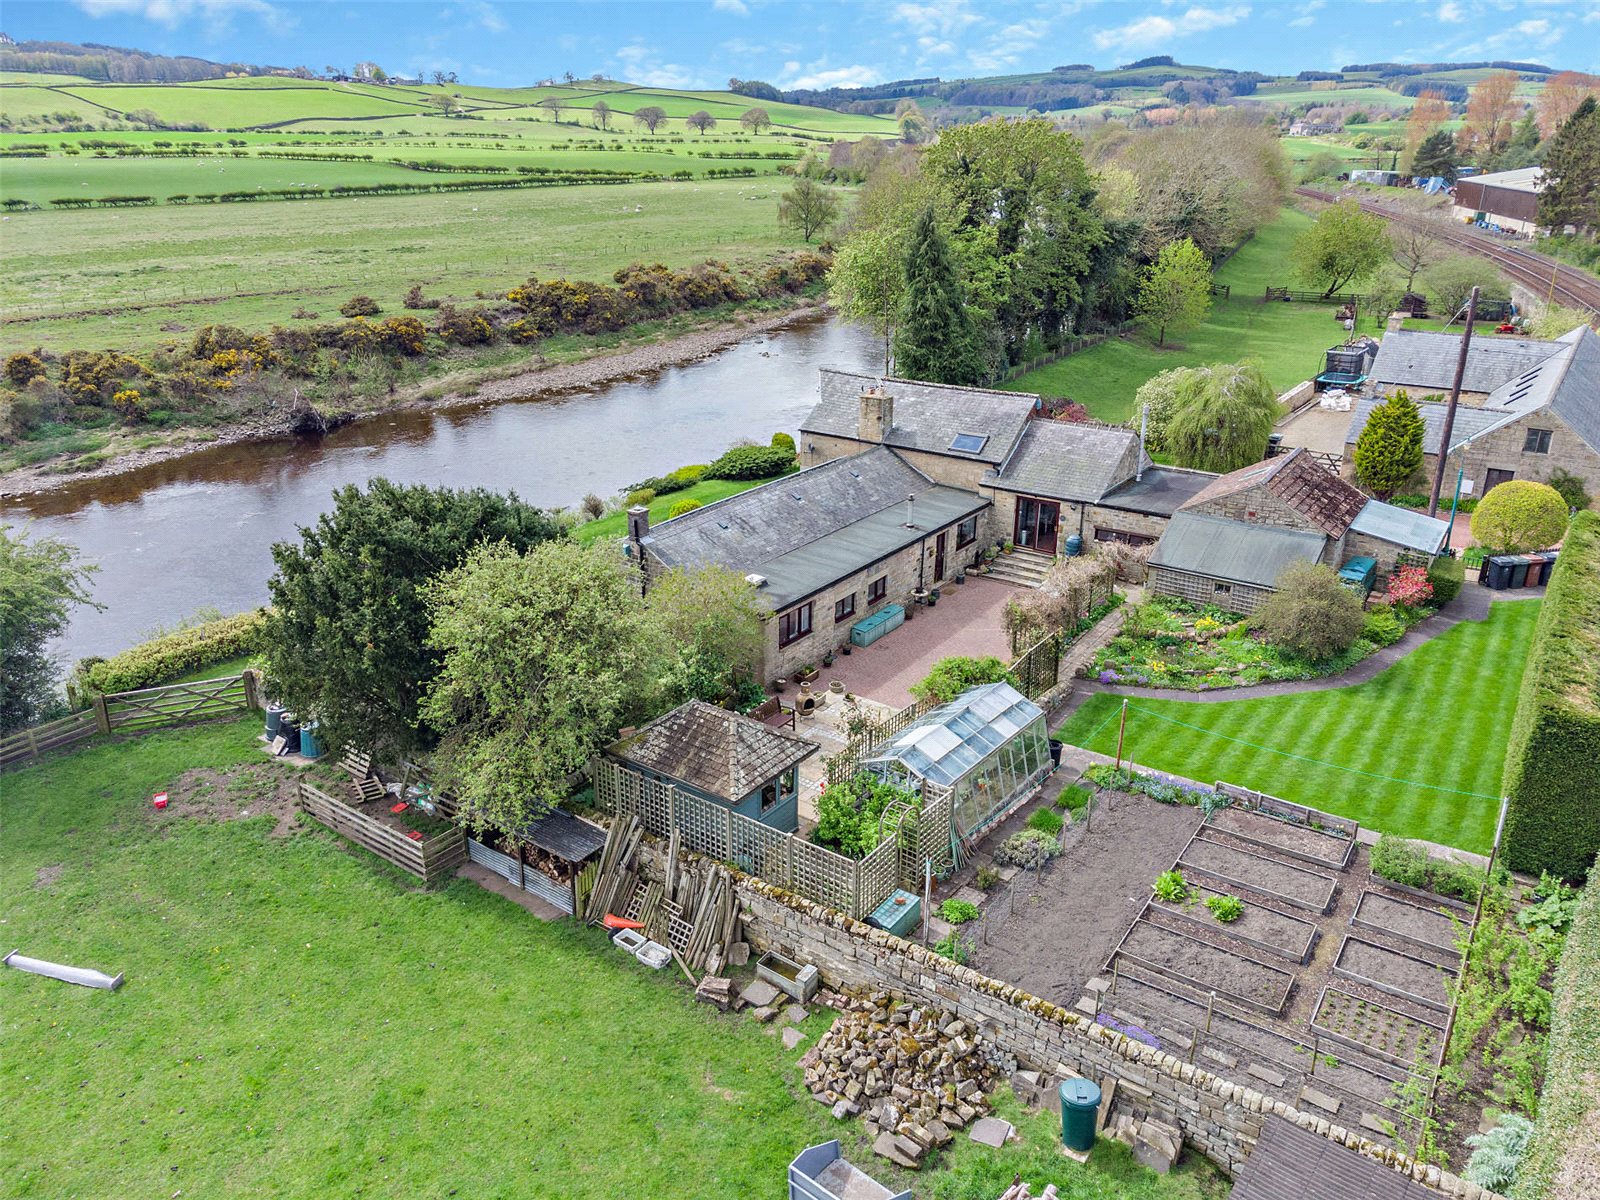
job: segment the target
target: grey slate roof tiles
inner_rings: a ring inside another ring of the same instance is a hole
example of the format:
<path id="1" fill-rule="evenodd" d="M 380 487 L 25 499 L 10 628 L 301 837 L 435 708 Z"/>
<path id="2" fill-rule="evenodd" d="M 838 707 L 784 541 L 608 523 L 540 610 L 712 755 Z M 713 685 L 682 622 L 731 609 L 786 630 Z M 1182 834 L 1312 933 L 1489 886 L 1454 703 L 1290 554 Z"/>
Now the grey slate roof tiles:
<path id="1" fill-rule="evenodd" d="M 802 435 L 809 433 L 850 438 L 857 437 L 861 393 L 869 387 L 881 386 L 894 399 L 893 422 L 883 444 L 998 465 L 1010 454 L 1039 400 L 1036 395 L 911 381 L 824 368 L 820 372 L 819 401 L 800 427 Z M 975 451 L 951 448 L 961 434 L 980 434 L 984 443 Z"/>
<path id="2" fill-rule="evenodd" d="M 1384 335 L 1369 377 L 1389 390 L 1405 387 L 1416 399 L 1422 391 L 1447 393 L 1452 386 L 1459 353 L 1460 334 L 1401 329 Z M 1463 388 L 1467 392 L 1489 393 L 1559 350 L 1554 342 L 1479 333 L 1469 348 Z"/>
<path id="3" fill-rule="evenodd" d="M 991 485 L 1010 491 L 1076 502 L 1094 502 L 1134 475 L 1140 453 L 1137 435 L 1128 429 L 1041 419 L 1029 420 L 1018 447 Z"/>
<path id="4" fill-rule="evenodd" d="M 682 782 L 703 793 L 737 802 L 821 749 L 816 743 L 722 708 L 693 699 L 608 747 L 608 755 Z"/>

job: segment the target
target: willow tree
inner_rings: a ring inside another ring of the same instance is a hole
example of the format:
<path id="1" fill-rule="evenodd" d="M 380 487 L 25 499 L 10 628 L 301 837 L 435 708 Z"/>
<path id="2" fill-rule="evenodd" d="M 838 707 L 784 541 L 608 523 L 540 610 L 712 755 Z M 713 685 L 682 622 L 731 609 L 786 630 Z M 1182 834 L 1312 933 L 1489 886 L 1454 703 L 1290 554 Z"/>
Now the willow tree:
<path id="1" fill-rule="evenodd" d="M 1256 462 L 1265 456 L 1268 438 L 1282 408 L 1259 363 L 1252 360 L 1197 369 L 1184 382 L 1180 397 L 1165 427 L 1165 442 L 1178 466 L 1205 471 L 1228 472 Z"/>

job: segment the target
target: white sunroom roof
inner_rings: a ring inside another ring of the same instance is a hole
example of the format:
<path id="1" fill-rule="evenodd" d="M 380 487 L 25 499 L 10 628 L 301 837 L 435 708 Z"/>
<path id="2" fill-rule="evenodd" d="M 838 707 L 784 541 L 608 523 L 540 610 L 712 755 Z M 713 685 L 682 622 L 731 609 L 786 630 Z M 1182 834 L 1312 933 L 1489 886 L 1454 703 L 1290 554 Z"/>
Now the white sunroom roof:
<path id="1" fill-rule="evenodd" d="M 863 765 L 899 763 L 917 777 L 950 787 L 1008 741 L 1044 715 L 1041 709 L 1010 685 L 1002 682 L 978 686 L 919 718 L 870 757 Z"/>

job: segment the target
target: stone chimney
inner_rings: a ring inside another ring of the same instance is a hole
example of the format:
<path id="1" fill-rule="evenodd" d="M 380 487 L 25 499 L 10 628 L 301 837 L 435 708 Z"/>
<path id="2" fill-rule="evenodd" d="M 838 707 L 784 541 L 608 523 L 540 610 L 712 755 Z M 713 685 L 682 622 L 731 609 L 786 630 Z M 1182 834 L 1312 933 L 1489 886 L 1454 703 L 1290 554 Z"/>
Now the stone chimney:
<path id="1" fill-rule="evenodd" d="M 649 531 L 650 526 L 647 505 L 634 505 L 627 510 L 628 539 L 637 545 Z"/>
<path id="2" fill-rule="evenodd" d="M 857 438 L 864 442 L 881 444 L 893 426 L 893 397 L 880 386 L 869 386 L 861 392 Z"/>

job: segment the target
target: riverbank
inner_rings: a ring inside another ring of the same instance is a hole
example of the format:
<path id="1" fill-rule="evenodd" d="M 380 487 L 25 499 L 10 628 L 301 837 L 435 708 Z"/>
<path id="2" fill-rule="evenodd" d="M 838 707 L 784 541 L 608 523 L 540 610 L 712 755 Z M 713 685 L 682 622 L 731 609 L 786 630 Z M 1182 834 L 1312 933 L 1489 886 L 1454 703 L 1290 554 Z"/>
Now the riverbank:
<path id="1" fill-rule="evenodd" d="M 333 413 L 316 414 L 306 408 L 249 414 L 220 428 L 175 432 L 171 440 L 151 445 L 152 432 L 134 428 L 112 434 L 91 456 L 94 461 L 83 470 L 65 471 L 59 458 L 0 472 L 0 501 L 42 494 L 82 481 L 109 478 L 221 446 L 283 440 L 320 433 L 352 422 L 416 410 L 444 410 L 561 394 L 609 384 L 709 358 L 755 334 L 772 331 L 828 314 L 826 303 L 800 296 L 779 310 L 736 309 L 722 317 L 664 333 L 658 328 L 641 334 L 651 340 L 604 346 L 566 361 L 549 362 L 535 350 L 530 360 L 467 368 L 396 389 L 395 394 L 364 404 L 355 398 Z"/>

